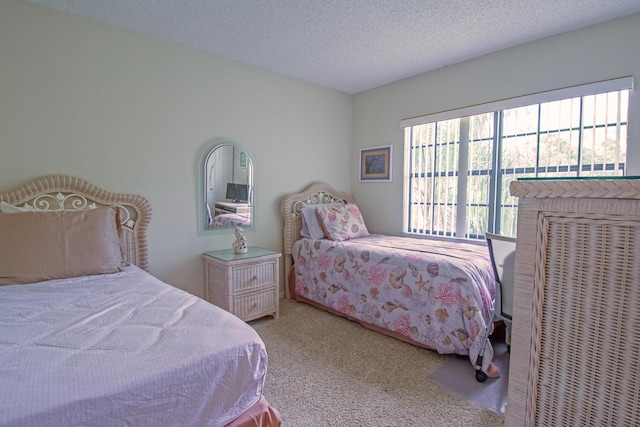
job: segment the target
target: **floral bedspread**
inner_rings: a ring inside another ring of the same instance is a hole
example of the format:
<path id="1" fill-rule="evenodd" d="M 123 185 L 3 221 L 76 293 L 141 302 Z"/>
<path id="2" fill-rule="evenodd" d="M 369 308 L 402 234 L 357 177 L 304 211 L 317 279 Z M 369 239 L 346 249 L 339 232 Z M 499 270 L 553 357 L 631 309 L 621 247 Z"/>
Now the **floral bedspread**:
<path id="1" fill-rule="evenodd" d="M 493 272 L 487 248 L 477 244 L 426 240 L 372 234 L 368 236 L 341 242 L 303 238 L 294 244 L 293 251 L 295 270 L 295 293 L 350 317 L 402 335 L 416 342 L 446 354 L 469 355 L 473 365 L 483 343 L 495 288 Z M 482 368 L 490 377 L 499 375 L 497 368 L 492 364 L 493 350 L 487 341 Z"/>

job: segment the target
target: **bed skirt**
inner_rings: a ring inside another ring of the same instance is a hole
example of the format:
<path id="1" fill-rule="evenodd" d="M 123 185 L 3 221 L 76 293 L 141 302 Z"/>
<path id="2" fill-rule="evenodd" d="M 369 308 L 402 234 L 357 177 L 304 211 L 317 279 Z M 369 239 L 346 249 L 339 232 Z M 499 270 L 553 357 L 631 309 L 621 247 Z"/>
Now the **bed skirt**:
<path id="1" fill-rule="evenodd" d="M 255 404 L 239 417 L 224 427 L 280 427 L 282 423 L 281 417 L 278 411 L 274 408 L 270 406 L 264 396 L 261 396 L 259 400 Z"/>

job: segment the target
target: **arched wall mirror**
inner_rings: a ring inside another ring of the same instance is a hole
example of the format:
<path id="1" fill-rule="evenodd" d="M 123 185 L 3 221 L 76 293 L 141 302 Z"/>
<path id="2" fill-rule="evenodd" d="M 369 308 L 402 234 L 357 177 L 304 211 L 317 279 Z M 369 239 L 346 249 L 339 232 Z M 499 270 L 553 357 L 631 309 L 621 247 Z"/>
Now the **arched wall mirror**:
<path id="1" fill-rule="evenodd" d="M 246 230 L 254 228 L 254 187 L 253 182 L 254 170 L 253 161 L 247 150 L 238 144 L 227 140 L 218 140 L 206 150 L 201 160 L 201 226 L 204 231 L 233 231 L 237 225 Z"/>

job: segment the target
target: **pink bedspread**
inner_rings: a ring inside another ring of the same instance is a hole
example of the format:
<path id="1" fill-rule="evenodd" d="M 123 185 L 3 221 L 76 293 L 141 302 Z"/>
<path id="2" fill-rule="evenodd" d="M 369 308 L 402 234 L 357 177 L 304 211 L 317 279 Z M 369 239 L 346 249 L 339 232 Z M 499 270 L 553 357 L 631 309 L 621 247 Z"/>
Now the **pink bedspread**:
<path id="1" fill-rule="evenodd" d="M 493 271 L 486 246 L 469 243 L 450 242 L 377 235 L 341 242 L 303 238 L 295 243 L 293 249 L 295 276 L 295 294 L 351 318 L 403 337 L 407 340 L 436 350 L 440 353 L 468 355 L 473 364 L 481 347 L 490 316 L 491 303 L 495 290 Z M 488 342 L 483 361 L 483 370 L 490 376 L 498 376 L 499 372 L 492 363 L 493 350 Z"/>

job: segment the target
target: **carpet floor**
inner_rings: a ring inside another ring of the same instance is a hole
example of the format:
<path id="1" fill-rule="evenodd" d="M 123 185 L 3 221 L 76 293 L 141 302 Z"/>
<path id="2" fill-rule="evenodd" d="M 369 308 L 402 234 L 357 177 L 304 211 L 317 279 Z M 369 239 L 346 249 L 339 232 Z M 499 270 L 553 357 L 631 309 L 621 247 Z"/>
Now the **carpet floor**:
<path id="1" fill-rule="evenodd" d="M 265 342 L 269 358 L 269 365 L 264 394 L 271 405 L 280 411 L 286 427 L 327 426 L 353 427 L 402 426 L 504 426 L 504 420 L 502 416 L 432 382 L 427 377 L 455 356 L 443 355 L 402 342 L 367 329 L 354 322 L 344 319 L 308 305 L 289 300 L 280 300 L 280 316 L 277 320 L 269 317 L 250 322 Z M 470 384 L 477 382 L 472 374 L 468 379 Z"/>

